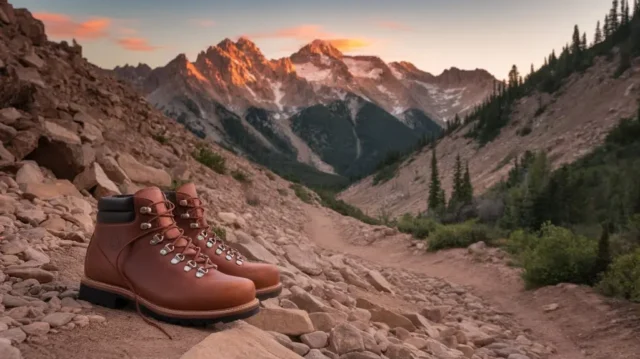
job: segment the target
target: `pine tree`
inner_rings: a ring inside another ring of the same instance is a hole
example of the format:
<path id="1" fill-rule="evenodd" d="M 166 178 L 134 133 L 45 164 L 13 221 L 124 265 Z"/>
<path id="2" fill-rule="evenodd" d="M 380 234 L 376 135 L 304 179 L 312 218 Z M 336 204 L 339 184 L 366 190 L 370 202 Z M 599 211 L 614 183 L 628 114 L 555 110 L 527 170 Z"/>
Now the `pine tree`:
<path id="1" fill-rule="evenodd" d="M 608 39 L 610 37 L 611 33 L 611 26 L 609 20 L 609 15 L 607 15 L 606 17 L 605 15 L 604 28 L 603 26 L 604 32 L 604 40 Z"/>
<path id="2" fill-rule="evenodd" d="M 622 17 L 623 25 L 628 25 L 630 20 L 630 11 L 629 7 L 628 0 L 623 0 L 624 8 L 624 9 L 622 12 Z"/>
<path id="3" fill-rule="evenodd" d="M 469 166 L 467 161 L 465 171 L 462 182 L 462 194 L 461 199 L 464 204 L 468 204 L 473 202 L 473 189 L 470 177 Z"/>
<path id="4" fill-rule="evenodd" d="M 455 163 L 453 181 L 453 192 L 451 197 L 450 204 L 460 202 L 462 199 L 462 191 L 463 177 L 461 160 L 459 154 L 457 154 Z"/>
<path id="5" fill-rule="evenodd" d="M 571 53 L 574 55 L 579 55 L 581 51 L 581 40 L 578 25 L 575 25 L 573 34 L 572 39 Z"/>
<path id="6" fill-rule="evenodd" d="M 619 26 L 618 13 L 618 0 L 613 0 L 612 3 L 612 9 L 611 7 L 609 18 L 610 34 L 612 34 L 617 30 Z"/>
<path id="7" fill-rule="evenodd" d="M 598 252 L 595 265 L 594 274 L 594 279 L 597 278 L 597 275 L 606 271 L 609 266 L 611 262 L 610 248 L 609 233 L 610 229 L 610 225 L 606 223 L 602 225 L 602 233 L 598 243 Z"/>
<path id="8" fill-rule="evenodd" d="M 516 65 L 514 64 L 511 69 L 508 76 L 509 79 L 508 84 L 510 88 L 517 87 L 518 84 L 519 74 L 518 70 Z"/>
<path id="9" fill-rule="evenodd" d="M 594 44 L 598 44 L 603 41 L 602 36 L 602 32 L 600 26 L 600 21 L 597 22 L 597 24 L 594 39 Z"/>
<path id="10" fill-rule="evenodd" d="M 635 0 L 634 3 L 634 7 L 633 16 L 635 17 L 639 15 L 640 13 L 640 0 Z"/>
<path id="11" fill-rule="evenodd" d="M 534 72 L 535 72 L 533 62 L 531 65 L 529 77 L 533 76 Z"/>
<path id="12" fill-rule="evenodd" d="M 441 190 L 442 192 L 439 176 L 437 165 L 436 148 L 434 144 L 432 151 L 431 172 L 431 181 L 429 187 L 428 208 L 429 210 L 438 211 L 443 204 L 441 200 Z"/>
<path id="13" fill-rule="evenodd" d="M 582 52 L 586 51 L 588 46 L 587 45 L 587 37 L 586 32 L 584 32 L 582 37 L 581 50 Z"/>

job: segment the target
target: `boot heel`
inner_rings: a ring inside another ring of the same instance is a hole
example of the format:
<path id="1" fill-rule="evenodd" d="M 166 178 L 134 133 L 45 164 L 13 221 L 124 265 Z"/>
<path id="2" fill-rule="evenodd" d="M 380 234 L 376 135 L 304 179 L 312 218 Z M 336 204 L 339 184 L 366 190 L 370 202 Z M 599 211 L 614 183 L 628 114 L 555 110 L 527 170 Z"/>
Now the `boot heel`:
<path id="1" fill-rule="evenodd" d="M 108 292 L 90 287 L 81 283 L 78 296 L 79 299 L 101 306 L 113 309 L 119 309 L 124 307 L 128 304 L 129 300 L 119 295 Z"/>

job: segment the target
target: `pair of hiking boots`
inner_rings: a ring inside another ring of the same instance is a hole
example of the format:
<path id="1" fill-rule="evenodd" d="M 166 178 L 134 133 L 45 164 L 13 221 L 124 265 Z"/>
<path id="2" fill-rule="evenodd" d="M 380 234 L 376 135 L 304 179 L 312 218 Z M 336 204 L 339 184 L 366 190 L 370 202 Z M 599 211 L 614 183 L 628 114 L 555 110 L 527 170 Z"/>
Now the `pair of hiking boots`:
<path id="1" fill-rule="evenodd" d="M 143 310 L 157 319 L 177 324 L 202 325 L 220 321 L 225 322 L 252 316 L 259 311 L 259 300 L 277 296 L 282 290 L 278 268 L 274 265 L 250 262 L 236 250 L 219 239 L 206 222 L 202 203 L 197 195 L 195 185 L 191 183 L 180 187 L 174 192 L 163 192 L 157 187 L 144 188 L 133 195 L 106 197 L 99 200 L 95 231 L 87 250 L 84 276 L 81 281 L 79 298 L 95 304 L 112 308 L 121 308 L 134 300 L 139 312 Z"/>

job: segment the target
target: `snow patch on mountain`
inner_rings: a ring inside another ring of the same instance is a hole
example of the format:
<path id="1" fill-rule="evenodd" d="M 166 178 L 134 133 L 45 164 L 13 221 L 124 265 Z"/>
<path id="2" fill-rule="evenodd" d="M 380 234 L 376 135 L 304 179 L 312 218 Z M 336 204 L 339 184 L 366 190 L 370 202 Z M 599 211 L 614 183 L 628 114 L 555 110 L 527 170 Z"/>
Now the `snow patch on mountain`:
<path id="1" fill-rule="evenodd" d="M 343 58 L 343 62 L 348 66 L 349 71 L 353 76 L 363 78 L 380 79 L 383 71 L 383 69 L 377 68 L 370 62 L 365 60 L 361 60 L 350 58 Z"/>
<path id="2" fill-rule="evenodd" d="M 321 69 L 311 63 L 305 63 L 301 64 L 295 64 L 295 70 L 298 75 L 299 76 L 311 82 L 317 82 L 326 80 L 331 74 L 331 69 Z"/>

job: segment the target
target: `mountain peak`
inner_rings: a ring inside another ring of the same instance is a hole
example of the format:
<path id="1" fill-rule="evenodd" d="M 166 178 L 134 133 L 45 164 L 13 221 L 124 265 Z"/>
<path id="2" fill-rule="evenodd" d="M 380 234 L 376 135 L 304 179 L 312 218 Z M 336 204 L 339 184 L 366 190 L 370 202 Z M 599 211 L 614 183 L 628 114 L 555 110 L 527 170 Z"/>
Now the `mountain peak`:
<path id="1" fill-rule="evenodd" d="M 312 55 L 310 54 L 325 55 L 334 58 L 338 59 L 343 57 L 343 55 L 337 48 L 332 45 L 330 41 L 316 39 L 311 42 L 300 49 L 295 55 Z"/>

